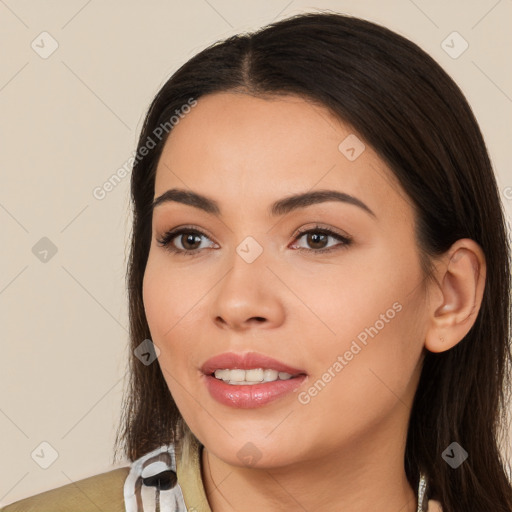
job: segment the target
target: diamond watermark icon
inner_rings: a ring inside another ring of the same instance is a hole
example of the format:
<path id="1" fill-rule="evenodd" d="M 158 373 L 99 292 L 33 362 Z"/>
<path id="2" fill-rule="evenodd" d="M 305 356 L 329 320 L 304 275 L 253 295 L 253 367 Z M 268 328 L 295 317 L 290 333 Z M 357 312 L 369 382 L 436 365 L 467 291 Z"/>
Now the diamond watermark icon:
<path id="1" fill-rule="evenodd" d="M 262 455 L 261 451 L 251 442 L 247 442 L 237 453 L 237 456 L 241 462 L 248 466 L 252 466 L 256 464 L 259 459 L 261 459 Z"/>
<path id="2" fill-rule="evenodd" d="M 47 31 L 43 31 L 33 40 L 31 44 L 31 48 L 43 59 L 47 59 L 58 49 L 59 45 L 56 39 L 54 39 Z"/>
<path id="3" fill-rule="evenodd" d="M 350 161 L 354 161 L 365 151 L 365 146 L 363 142 L 354 134 L 350 134 L 339 144 L 338 148 L 341 153 Z"/>
<path id="4" fill-rule="evenodd" d="M 461 465 L 468 457 L 468 453 L 456 442 L 452 442 L 442 453 L 442 457 L 451 467 L 455 469 Z"/>
<path id="5" fill-rule="evenodd" d="M 51 240 L 46 237 L 42 237 L 32 248 L 32 252 L 41 262 L 46 263 L 56 254 L 58 250 Z"/>
<path id="6" fill-rule="evenodd" d="M 160 354 L 160 349 L 149 339 L 145 339 L 134 351 L 135 356 L 145 365 L 148 366 L 156 360 Z"/>
<path id="7" fill-rule="evenodd" d="M 441 48 L 453 59 L 457 59 L 466 51 L 470 44 L 463 38 L 461 34 L 456 31 L 452 31 L 441 43 Z"/>
<path id="8" fill-rule="evenodd" d="M 49 468 L 57 459 L 59 455 L 52 445 L 45 441 L 39 444 L 33 451 L 31 454 L 31 458 L 43 469 Z"/>
<path id="9" fill-rule="evenodd" d="M 263 250 L 262 246 L 252 237 L 248 236 L 237 246 L 236 251 L 247 263 L 252 263 L 262 254 Z"/>

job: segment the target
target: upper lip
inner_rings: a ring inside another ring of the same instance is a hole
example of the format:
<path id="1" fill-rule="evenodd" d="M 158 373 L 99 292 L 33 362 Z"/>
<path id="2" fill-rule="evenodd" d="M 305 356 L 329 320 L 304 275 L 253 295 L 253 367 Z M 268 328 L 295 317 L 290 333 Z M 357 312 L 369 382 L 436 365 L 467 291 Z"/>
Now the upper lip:
<path id="1" fill-rule="evenodd" d="M 295 368 L 268 356 L 254 352 L 239 354 L 232 352 L 228 352 L 220 354 L 209 359 L 202 365 L 201 370 L 205 375 L 210 375 L 218 369 L 252 369 L 256 368 L 271 369 L 281 372 L 285 372 L 293 375 L 302 374 L 306 374 L 305 370 Z"/>

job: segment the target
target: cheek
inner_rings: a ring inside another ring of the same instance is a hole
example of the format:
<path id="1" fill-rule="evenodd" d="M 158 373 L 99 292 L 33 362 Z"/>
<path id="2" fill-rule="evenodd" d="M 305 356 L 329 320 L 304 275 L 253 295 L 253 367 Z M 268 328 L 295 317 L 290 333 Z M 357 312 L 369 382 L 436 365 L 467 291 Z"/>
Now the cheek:
<path id="1" fill-rule="evenodd" d="M 201 290 L 191 283 L 190 277 L 187 272 L 179 269 L 173 271 L 166 261 L 166 255 L 150 253 L 146 267 L 142 287 L 144 307 L 149 327 L 155 343 L 162 343 L 168 339 L 172 339 L 177 328 L 184 320 L 189 321 L 189 317 L 194 314 L 193 307 L 199 300 L 201 296 Z"/>
<path id="2" fill-rule="evenodd" d="M 179 373 L 184 364 L 180 362 L 180 355 L 181 351 L 166 340 L 176 339 L 176 330 L 180 317 L 176 312 L 178 308 L 173 293 L 174 286 L 170 286 L 161 266 L 157 265 L 155 261 L 150 258 L 146 267 L 143 283 L 143 297 L 145 313 L 151 335 L 151 339 L 160 351 L 157 361 L 159 365 L 170 392 L 176 402 L 180 401 L 180 384 L 184 376 Z"/>
<path id="3" fill-rule="evenodd" d="M 381 425 L 385 418 L 390 418 L 396 413 L 405 418 L 410 408 L 416 385 L 418 362 L 422 349 L 420 328 L 415 320 L 417 308 L 411 301 L 400 301 L 387 310 L 388 297 L 380 308 L 376 298 L 372 298 L 371 309 L 375 314 L 368 314 L 368 307 L 360 310 L 368 320 L 363 322 L 354 321 L 349 315 L 344 315 L 346 330 L 340 323 L 336 342 L 327 346 L 319 341 L 313 353 L 310 349 L 310 360 L 314 362 L 314 373 L 309 380 L 308 387 L 297 397 L 301 405 L 298 411 L 305 422 L 312 417 L 321 418 L 321 422 L 312 433 L 313 437 L 329 439 L 352 439 Z M 383 312 L 385 320 L 378 318 Z"/>
<path id="4" fill-rule="evenodd" d="M 150 257 L 147 264 L 144 276 L 142 289 L 145 314 L 152 336 L 153 341 L 156 342 L 160 339 L 164 331 L 164 324 L 166 323 L 167 311 L 170 310 L 168 302 L 171 294 L 167 294 L 163 285 L 163 274 L 160 270 L 158 264 Z"/>
<path id="5" fill-rule="evenodd" d="M 377 322 L 380 332 L 382 328 L 381 315 L 385 315 L 384 320 L 395 317 L 396 310 L 399 306 L 392 307 L 397 302 L 403 305 L 414 288 L 414 284 L 420 280 L 419 270 L 414 263 L 414 259 L 409 259 L 407 264 L 401 265 L 396 263 L 398 256 L 388 246 L 379 250 L 346 252 L 340 263 L 316 265 L 313 272 L 311 263 L 303 268 L 290 268 L 289 273 L 284 279 L 293 284 L 293 291 L 300 302 L 294 301 L 297 305 L 295 313 L 300 313 L 297 323 L 302 323 L 307 316 L 311 325 L 315 325 L 319 340 L 325 346 L 330 346 L 353 338 Z"/>
<path id="6" fill-rule="evenodd" d="M 158 361 L 172 394 L 179 392 L 179 382 L 185 382 L 186 371 L 190 371 L 190 360 L 194 353 L 194 331 L 200 323 L 199 317 L 205 314 L 201 300 L 204 292 L 191 284 L 189 275 L 182 270 L 172 270 L 165 260 L 165 255 L 150 255 L 144 275 L 142 290 L 145 313 L 151 335 L 151 339 L 160 351 Z"/>
<path id="7" fill-rule="evenodd" d="M 336 373 L 336 384 L 328 386 L 337 390 L 357 407 L 357 397 L 369 392 L 368 399 L 372 400 L 371 392 L 374 386 L 385 388 L 378 376 L 393 389 L 405 389 L 422 351 L 424 327 L 424 304 L 421 271 L 414 252 L 409 253 L 407 265 L 397 265 L 398 254 L 387 248 L 366 258 L 345 259 L 344 264 L 333 270 L 332 264 L 319 267 L 315 276 L 307 276 L 294 290 L 308 309 L 304 313 L 310 320 L 310 327 L 303 326 L 313 343 L 299 349 L 302 353 L 302 360 L 310 362 L 310 367 L 316 378 L 330 379 L 326 372 Z M 338 365 L 334 368 L 339 356 L 344 359 L 342 371 Z"/>

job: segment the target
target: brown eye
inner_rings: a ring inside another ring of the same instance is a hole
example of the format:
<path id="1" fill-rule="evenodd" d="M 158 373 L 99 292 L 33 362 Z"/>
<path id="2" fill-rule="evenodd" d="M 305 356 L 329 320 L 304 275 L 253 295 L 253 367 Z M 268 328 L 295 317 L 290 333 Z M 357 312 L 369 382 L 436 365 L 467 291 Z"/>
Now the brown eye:
<path id="1" fill-rule="evenodd" d="M 199 236 L 194 233 L 188 233 L 186 234 L 182 234 L 176 237 L 180 242 L 185 250 L 192 250 L 197 249 L 197 247 L 193 246 L 201 243 L 201 238 L 200 234 Z"/>
<path id="2" fill-rule="evenodd" d="M 300 231 L 295 240 L 305 239 L 307 247 L 297 247 L 297 250 L 311 252 L 324 253 L 348 247 L 352 242 L 352 238 L 345 236 L 326 228 L 316 227 L 308 230 Z M 332 238 L 339 241 L 339 243 L 329 247 L 327 245 L 330 238 Z"/>
<path id="3" fill-rule="evenodd" d="M 323 233 L 308 233 L 306 238 L 308 245 L 315 249 L 322 249 L 327 245 L 329 236 Z"/>
<path id="4" fill-rule="evenodd" d="M 186 255 L 199 254 L 202 249 L 200 246 L 203 238 L 209 239 L 207 235 L 195 229 L 183 229 L 170 230 L 161 239 L 157 240 L 160 246 L 164 247 L 172 253 L 182 254 Z"/>

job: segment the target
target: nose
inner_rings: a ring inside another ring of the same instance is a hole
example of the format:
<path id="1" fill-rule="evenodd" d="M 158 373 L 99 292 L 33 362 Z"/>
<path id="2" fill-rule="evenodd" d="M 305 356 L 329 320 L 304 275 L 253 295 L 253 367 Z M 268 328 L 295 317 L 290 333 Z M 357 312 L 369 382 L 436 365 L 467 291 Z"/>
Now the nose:
<path id="1" fill-rule="evenodd" d="M 265 260 L 262 256 L 252 263 L 248 263 L 237 255 L 233 261 L 233 265 L 212 292 L 211 317 L 216 325 L 220 328 L 241 331 L 253 328 L 262 328 L 266 329 L 277 327 L 284 322 L 285 311 L 283 300 L 284 289 L 272 272 L 267 268 Z"/>

